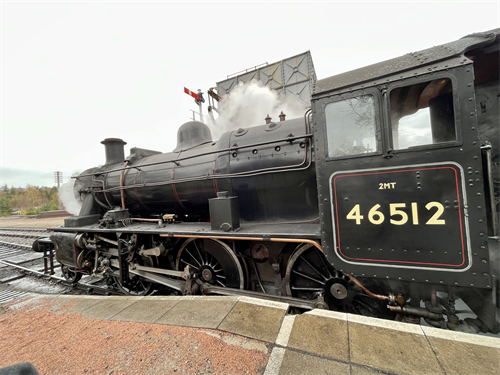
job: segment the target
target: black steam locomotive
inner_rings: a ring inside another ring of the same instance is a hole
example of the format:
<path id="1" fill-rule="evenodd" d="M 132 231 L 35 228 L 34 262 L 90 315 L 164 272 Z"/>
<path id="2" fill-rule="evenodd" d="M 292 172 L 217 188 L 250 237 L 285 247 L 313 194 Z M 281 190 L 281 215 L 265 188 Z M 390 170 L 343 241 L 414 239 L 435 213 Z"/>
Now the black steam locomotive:
<path id="1" fill-rule="evenodd" d="M 106 164 L 86 171 L 76 178 L 74 193 L 83 204 L 79 216 L 66 218 L 64 227 L 55 228 L 51 238 L 66 279 L 76 281 L 85 273 L 112 281 L 127 294 L 144 295 L 157 283 L 183 294 L 245 295 L 285 302 L 298 309 L 324 308 L 412 322 L 426 321 L 433 326 L 461 330 L 499 332 L 499 244 L 498 239 L 499 163 L 499 28 L 488 32 L 470 35 L 453 42 L 321 80 L 315 83 L 311 107 L 302 118 L 267 123 L 256 127 L 244 127 L 224 134 L 213 142 L 209 128 L 201 122 L 189 122 L 179 127 L 177 147 L 170 154 L 134 147 L 126 158 L 122 139 L 105 139 Z M 479 318 L 460 320 L 454 304 L 461 297 Z"/>

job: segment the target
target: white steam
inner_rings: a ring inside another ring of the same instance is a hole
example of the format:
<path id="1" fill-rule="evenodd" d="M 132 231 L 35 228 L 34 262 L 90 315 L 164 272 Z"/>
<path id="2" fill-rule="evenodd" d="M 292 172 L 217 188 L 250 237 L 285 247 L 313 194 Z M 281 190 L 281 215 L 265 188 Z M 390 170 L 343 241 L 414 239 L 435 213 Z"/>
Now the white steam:
<path id="1" fill-rule="evenodd" d="M 82 203 L 74 194 L 74 186 L 77 179 L 70 179 L 68 182 L 64 183 L 59 187 L 58 192 L 59 198 L 62 203 L 65 210 L 70 213 L 74 215 L 78 215 L 80 211 Z"/>
<path id="2" fill-rule="evenodd" d="M 265 86 L 259 81 L 253 80 L 244 84 L 240 83 L 227 95 L 219 102 L 219 115 L 215 122 L 208 116 L 207 124 L 210 128 L 212 133 L 213 139 L 216 140 L 225 132 L 241 128 L 247 128 L 253 126 L 265 124 L 265 119 L 268 114 L 274 122 L 279 122 L 279 114 L 283 111 L 286 115 L 286 120 L 303 116 L 308 106 L 309 105 L 295 97 L 291 98 L 280 98 L 276 90 L 272 90 Z"/>

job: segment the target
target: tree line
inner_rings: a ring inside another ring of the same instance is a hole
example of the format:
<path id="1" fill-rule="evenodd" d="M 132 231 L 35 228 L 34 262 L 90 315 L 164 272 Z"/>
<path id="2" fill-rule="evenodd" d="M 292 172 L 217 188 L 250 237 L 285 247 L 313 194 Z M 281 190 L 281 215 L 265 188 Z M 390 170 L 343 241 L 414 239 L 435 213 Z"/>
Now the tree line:
<path id="1" fill-rule="evenodd" d="M 29 185 L 25 188 L 15 187 L 8 187 L 6 184 L 0 188 L 0 216 L 8 216 L 13 214 L 30 215 L 35 215 L 41 212 L 57 210 L 59 209 L 59 200 L 57 187 L 41 187 Z"/>

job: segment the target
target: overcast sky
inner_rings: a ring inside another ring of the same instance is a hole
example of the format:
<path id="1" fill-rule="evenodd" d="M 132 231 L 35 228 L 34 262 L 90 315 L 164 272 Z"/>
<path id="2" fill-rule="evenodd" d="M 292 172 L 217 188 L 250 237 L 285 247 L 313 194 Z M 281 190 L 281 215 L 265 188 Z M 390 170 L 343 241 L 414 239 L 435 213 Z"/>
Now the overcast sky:
<path id="1" fill-rule="evenodd" d="M 191 109 L 198 109 L 191 97 L 183 93 L 183 87 L 206 90 L 231 74 L 265 62 L 271 63 L 310 50 L 318 79 L 324 78 L 363 66 L 452 41 L 471 33 L 489 30 L 499 26 L 499 1 L 359 2 L 255 2 L 245 3 L 207 2 L 203 3 L 145 2 L 3 2 L 1 6 L 1 91 L 0 184 L 23 186 L 28 184 L 53 186 L 53 171 L 63 171 L 66 180 L 73 173 L 104 163 L 104 147 L 99 142 L 108 137 L 122 138 L 128 143 L 125 150 L 134 146 L 167 152 L 175 149 L 177 128 L 191 118 Z"/>

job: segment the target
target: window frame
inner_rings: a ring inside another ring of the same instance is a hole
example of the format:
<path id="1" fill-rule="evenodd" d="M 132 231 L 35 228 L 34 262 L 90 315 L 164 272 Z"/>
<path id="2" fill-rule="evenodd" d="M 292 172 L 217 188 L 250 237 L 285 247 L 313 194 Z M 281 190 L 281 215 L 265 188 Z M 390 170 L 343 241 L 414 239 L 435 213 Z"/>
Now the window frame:
<path id="1" fill-rule="evenodd" d="M 383 144 L 382 115 L 383 117 L 382 103 L 380 91 L 376 88 L 368 88 L 370 89 L 365 89 L 337 95 L 329 98 L 324 103 L 322 107 L 323 111 L 323 121 L 325 125 L 324 141 L 325 157 L 325 161 L 331 161 L 349 159 L 353 159 L 365 157 L 372 157 L 378 155 L 382 155 L 384 147 Z M 329 146 L 328 137 L 329 131 L 326 116 L 326 107 L 330 104 L 343 101 L 348 99 L 358 98 L 362 96 L 372 96 L 374 103 L 375 133 L 376 149 L 374 152 L 340 156 L 329 156 Z"/>
<path id="2" fill-rule="evenodd" d="M 387 112 L 387 137 L 386 144 L 392 153 L 403 153 L 433 149 L 454 147 L 462 145 L 462 140 L 460 114 L 458 79 L 454 75 L 447 73 L 440 73 L 407 79 L 391 84 L 387 86 L 387 101 L 385 109 Z M 452 86 L 453 109 L 456 139 L 452 141 L 419 145 L 401 149 L 395 149 L 394 146 L 392 116 L 392 110 L 390 102 L 390 96 L 393 90 L 398 88 L 410 86 L 421 83 L 429 82 L 443 78 L 450 79 Z"/>

